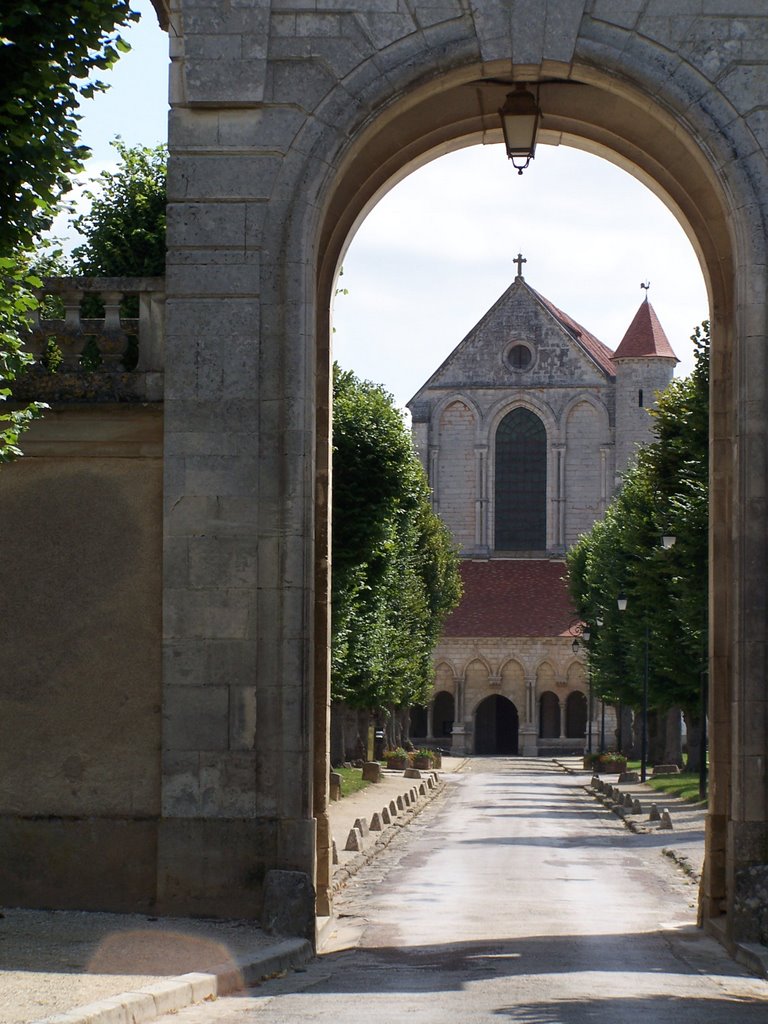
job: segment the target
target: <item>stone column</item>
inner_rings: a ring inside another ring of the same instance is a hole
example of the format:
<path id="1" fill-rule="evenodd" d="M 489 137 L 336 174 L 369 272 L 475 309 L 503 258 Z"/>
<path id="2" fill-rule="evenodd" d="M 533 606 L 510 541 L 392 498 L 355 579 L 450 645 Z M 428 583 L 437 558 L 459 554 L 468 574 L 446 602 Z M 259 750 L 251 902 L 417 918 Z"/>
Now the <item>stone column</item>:
<path id="1" fill-rule="evenodd" d="M 551 519 L 549 530 L 550 544 L 557 549 L 563 549 L 565 544 L 566 518 L 566 446 L 562 444 L 552 445 L 550 464 L 551 479 L 549 485 L 551 513 Z"/>
<path id="2" fill-rule="evenodd" d="M 560 739 L 566 739 L 566 701 L 562 700 L 559 702 L 560 714 Z"/>
<path id="3" fill-rule="evenodd" d="M 439 447 L 432 445 L 429 449 L 429 482 L 432 492 L 432 499 L 433 509 L 437 512 L 439 508 Z"/>
<path id="4" fill-rule="evenodd" d="M 158 837 L 158 903 L 161 911 L 251 917 L 261 914 L 261 877 L 272 867 L 302 871 L 315 883 L 316 826 L 312 811 L 324 815 L 324 783 L 313 793 L 314 749 L 327 747 L 327 692 L 314 693 L 314 545 L 316 541 L 314 452 L 318 381 L 327 385 L 327 370 L 316 376 L 307 294 L 311 275 L 298 247 L 287 257 L 284 209 L 274 202 L 280 178 L 298 221 L 304 193 L 288 182 L 287 155 L 299 126 L 293 117 L 264 117 L 269 2 L 252 3 L 247 13 L 179 0 L 178 23 L 171 28 L 174 63 L 171 80 L 165 405 L 164 662 L 162 818 Z M 207 44 L 228 26 L 238 45 L 226 62 L 208 57 Z M 272 114 L 279 110 L 279 99 L 272 96 Z"/>
<path id="5" fill-rule="evenodd" d="M 525 682 L 525 701 L 524 712 L 525 720 L 519 729 L 520 741 L 520 753 L 524 756 L 538 756 L 538 730 L 535 695 L 535 680 L 528 678 Z"/>
<path id="6" fill-rule="evenodd" d="M 477 549 L 486 554 L 489 550 L 489 525 L 487 520 L 489 504 L 488 496 L 487 461 L 488 452 L 487 445 L 475 447 L 476 467 L 476 535 L 475 540 Z"/>

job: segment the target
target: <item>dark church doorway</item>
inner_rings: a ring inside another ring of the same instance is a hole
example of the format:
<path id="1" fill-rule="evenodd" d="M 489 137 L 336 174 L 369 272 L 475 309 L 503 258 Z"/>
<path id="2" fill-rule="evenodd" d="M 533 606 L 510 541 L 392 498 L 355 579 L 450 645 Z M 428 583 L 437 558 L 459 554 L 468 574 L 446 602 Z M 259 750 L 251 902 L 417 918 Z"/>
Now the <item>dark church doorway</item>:
<path id="1" fill-rule="evenodd" d="M 452 694 L 445 691 L 441 691 L 435 696 L 433 707 L 433 735 L 437 738 L 445 738 L 452 736 L 453 724 L 455 715 L 454 704 L 454 698 Z"/>
<path id="2" fill-rule="evenodd" d="M 569 696 L 566 703 L 566 737 L 571 738 L 582 738 L 586 736 L 587 720 L 587 698 L 582 692 L 572 692 Z"/>
<path id="3" fill-rule="evenodd" d="M 500 695 L 486 697 L 478 706 L 475 713 L 475 754 L 495 754 L 518 755 L 518 738 L 519 718 L 516 706 L 508 699 Z"/>
<path id="4" fill-rule="evenodd" d="M 539 734 L 541 738 L 546 738 L 555 739 L 559 738 L 561 726 L 560 719 L 560 703 L 556 694 L 550 691 L 542 693 L 540 700 L 540 729 Z"/>

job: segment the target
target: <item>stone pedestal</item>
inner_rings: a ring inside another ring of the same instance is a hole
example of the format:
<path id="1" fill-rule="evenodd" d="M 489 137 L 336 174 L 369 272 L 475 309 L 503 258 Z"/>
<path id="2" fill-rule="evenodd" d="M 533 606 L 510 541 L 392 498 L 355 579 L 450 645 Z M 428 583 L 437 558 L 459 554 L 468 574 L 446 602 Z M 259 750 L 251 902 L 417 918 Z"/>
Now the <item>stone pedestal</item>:
<path id="1" fill-rule="evenodd" d="M 534 757 L 538 755 L 538 737 L 536 728 L 532 725 L 522 725 L 519 730 L 519 754 L 526 757 Z"/>

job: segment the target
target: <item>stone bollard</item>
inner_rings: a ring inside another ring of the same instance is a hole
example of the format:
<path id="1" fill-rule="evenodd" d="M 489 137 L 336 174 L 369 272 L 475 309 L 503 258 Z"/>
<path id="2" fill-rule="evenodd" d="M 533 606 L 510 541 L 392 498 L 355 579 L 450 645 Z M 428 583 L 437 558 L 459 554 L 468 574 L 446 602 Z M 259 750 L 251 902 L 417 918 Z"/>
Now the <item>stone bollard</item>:
<path id="1" fill-rule="evenodd" d="M 642 806 L 639 799 L 635 798 L 632 802 L 631 813 L 634 814 L 643 814 Z"/>
<path id="2" fill-rule="evenodd" d="M 411 803 L 410 795 L 407 792 L 402 794 L 402 798 L 403 804 L 404 809 L 410 807 Z"/>
<path id="3" fill-rule="evenodd" d="M 340 774 L 332 771 L 330 774 L 330 801 L 340 801 L 342 794 L 342 778 Z"/>
<path id="4" fill-rule="evenodd" d="M 399 809 L 394 799 L 389 804 L 389 811 L 393 819 L 397 817 Z"/>
<path id="5" fill-rule="evenodd" d="M 404 777 L 410 779 L 422 779 L 422 774 L 421 770 L 414 768 L 407 768 L 404 772 Z"/>
<path id="6" fill-rule="evenodd" d="M 657 806 L 654 802 L 651 806 L 649 814 L 649 821 L 659 821 L 661 817 Z"/>
<path id="7" fill-rule="evenodd" d="M 369 828 L 371 832 L 376 831 L 382 831 L 382 820 L 381 816 L 377 811 L 372 815 Z"/>
<path id="8" fill-rule="evenodd" d="M 422 782 L 418 789 L 418 792 L 420 796 L 426 796 L 426 792 L 427 788 L 425 783 Z"/>
<path id="9" fill-rule="evenodd" d="M 672 830 L 673 826 L 670 813 L 668 809 L 664 808 L 661 813 L 659 827 L 659 829 Z"/>
<path id="10" fill-rule="evenodd" d="M 428 788 L 432 790 L 435 786 L 435 780 L 433 775 L 429 774 L 426 778 L 426 783 Z"/>
<path id="11" fill-rule="evenodd" d="M 402 811 L 404 810 L 406 805 L 404 800 L 403 795 L 399 795 L 396 799 L 396 804 L 397 810 Z"/>
<path id="12" fill-rule="evenodd" d="M 633 805 L 633 798 L 628 792 L 624 794 L 622 803 L 625 808 L 631 809 Z"/>
<path id="13" fill-rule="evenodd" d="M 358 829 L 362 837 L 368 836 L 369 831 L 368 821 L 364 818 L 357 818 L 354 823 L 354 828 Z"/>
<path id="14" fill-rule="evenodd" d="M 375 761 L 368 761 L 363 764 L 362 771 L 362 776 L 363 780 L 373 783 L 380 783 L 383 777 L 381 765 Z"/>
<path id="15" fill-rule="evenodd" d="M 268 934 L 302 937 L 314 942 L 315 932 L 315 892 L 310 877 L 302 872 L 274 869 L 266 872 L 264 881 L 261 926 Z"/>
<path id="16" fill-rule="evenodd" d="M 391 823 L 391 818 L 389 809 L 385 806 L 382 810 L 381 815 L 381 820 L 384 825 L 387 825 Z"/>
<path id="17" fill-rule="evenodd" d="M 348 837 L 345 847 L 345 851 L 361 851 L 363 848 L 363 842 L 361 833 L 357 828 L 353 827 L 350 831 Z"/>

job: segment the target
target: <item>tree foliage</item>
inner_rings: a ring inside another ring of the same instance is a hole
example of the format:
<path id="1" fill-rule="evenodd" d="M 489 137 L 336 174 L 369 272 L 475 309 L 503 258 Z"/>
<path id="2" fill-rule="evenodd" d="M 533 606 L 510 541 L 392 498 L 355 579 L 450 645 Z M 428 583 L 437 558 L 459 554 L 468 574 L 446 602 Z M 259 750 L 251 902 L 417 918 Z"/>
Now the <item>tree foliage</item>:
<path id="1" fill-rule="evenodd" d="M 29 248 L 37 237 L 50 225 L 58 200 L 71 189 L 71 176 L 81 170 L 88 151 L 78 140 L 78 101 L 106 87 L 91 75 L 109 69 L 128 45 L 119 35 L 118 28 L 139 18 L 130 8 L 130 0 L 57 0 L 53 3 L 36 0 L 6 0 L 0 7 L 0 255 L 8 257 L 19 247 Z"/>
<path id="2" fill-rule="evenodd" d="M 89 75 L 110 68 L 122 51 L 130 49 L 117 32 L 119 27 L 139 18 L 130 8 L 130 0 L 56 0 L 55 4 L 38 0 L 4 0 L 0 7 L 0 280 L 0 401 L 10 397 L 10 385 L 30 359 L 23 353 L 22 339 L 28 316 L 37 304 L 33 289 L 42 283 L 29 271 L 36 240 L 50 225 L 61 197 L 71 189 L 71 176 L 81 170 L 88 150 L 77 141 L 78 101 L 106 87 Z M 22 431 L 44 406 L 36 403 L 0 414 L 0 461 L 8 461 L 20 454 L 19 438 Z"/>
<path id="3" fill-rule="evenodd" d="M 332 698 L 359 708 L 372 709 L 426 702 L 432 679 L 431 657 L 445 615 L 459 602 L 460 586 L 457 557 L 447 530 L 431 508 L 428 485 L 400 413 L 395 409 L 391 397 L 380 387 L 334 367 Z"/>
<path id="4" fill-rule="evenodd" d="M 159 276 L 165 274 L 167 146 L 163 145 L 153 147 L 127 146 L 118 138 L 112 142 L 120 158 L 116 170 L 103 172 L 94 181 L 96 188 L 85 193 L 91 201 L 90 211 L 74 219 L 74 225 L 86 241 L 72 252 L 77 272 L 84 275 L 103 276 Z"/>
<path id="5" fill-rule="evenodd" d="M 590 624 L 589 658 L 593 685 L 598 697 L 639 707 L 642 699 L 646 629 L 649 654 L 649 706 L 659 711 L 682 706 L 691 722 L 698 718 L 700 685 L 706 647 L 708 575 L 708 460 L 709 325 L 705 322 L 694 334 L 695 368 L 687 378 L 673 380 L 653 409 L 655 441 L 639 450 L 637 462 L 625 475 L 622 488 L 601 520 L 575 543 L 567 557 L 571 592 L 581 617 Z M 662 550 L 661 536 L 672 533 L 677 541 L 671 550 Z M 627 610 L 619 612 L 616 598 L 622 592 L 627 596 Z"/>
<path id="6" fill-rule="evenodd" d="M 20 261 L 0 256 L 0 276 L 3 280 L 3 286 L 0 292 L 0 401 L 6 401 L 11 395 L 11 390 L 6 384 L 13 381 L 32 359 L 23 349 L 19 332 L 36 301 L 30 289 L 41 284 L 40 279 L 35 276 Z M 20 436 L 32 420 L 40 416 L 46 407 L 44 403 L 34 402 L 25 407 L 0 413 L 0 462 L 9 462 L 21 454 L 19 444 Z"/>

